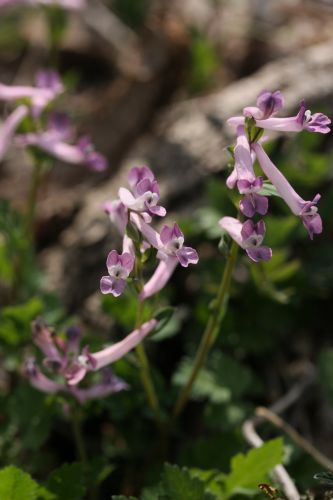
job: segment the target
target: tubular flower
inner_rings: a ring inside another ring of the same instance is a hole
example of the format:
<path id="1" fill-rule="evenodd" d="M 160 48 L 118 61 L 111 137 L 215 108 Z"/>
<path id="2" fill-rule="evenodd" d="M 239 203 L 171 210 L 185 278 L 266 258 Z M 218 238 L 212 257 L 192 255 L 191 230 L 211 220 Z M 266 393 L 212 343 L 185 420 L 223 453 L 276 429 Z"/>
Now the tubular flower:
<path id="1" fill-rule="evenodd" d="M 77 144 L 73 144 L 74 131 L 70 124 L 68 116 L 62 113 L 49 112 L 46 128 L 40 117 L 43 110 L 65 90 L 58 74 L 54 70 L 44 69 L 38 72 L 36 76 L 36 86 L 12 86 L 0 84 L 0 100 L 17 103 L 20 105 L 9 116 L 0 130 L 0 160 L 3 158 L 12 140 L 19 146 L 24 147 L 33 146 L 60 160 L 73 164 L 82 164 L 95 171 L 105 170 L 107 166 L 106 158 L 95 150 L 89 138 L 85 137 L 78 138 Z M 32 118 L 29 132 L 15 135 L 16 130 L 27 115 Z M 22 100 L 28 101 L 23 105 L 19 104 Z"/>
<path id="2" fill-rule="evenodd" d="M 80 165 L 85 165 L 92 170 L 99 171 L 104 171 L 107 167 L 107 161 L 104 156 L 96 152 L 89 138 L 85 137 L 80 138 L 77 144 L 71 144 L 64 142 L 67 138 L 66 131 L 59 128 L 54 122 L 52 116 L 48 128 L 45 132 L 21 134 L 16 137 L 16 142 L 20 147 L 34 146 L 44 151 L 48 154 L 60 160 L 71 164 Z"/>
<path id="3" fill-rule="evenodd" d="M 166 210 L 156 204 L 159 198 L 159 192 L 158 185 L 153 173 L 146 165 L 142 167 L 133 167 L 128 174 L 128 180 L 131 191 L 123 187 L 119 189 L 119 200 L 104 203 L 103 207 L 113 223 L 123 237 L 123 255 L 131 256 L 133 263 L 135 256 L 144 254 L 146 250 L 152 247 L 157 250 L 156 256 L 159 262 L 152 275 L 143 286 L 139 296 L 142 300 L 160 291 L 168 282 L 178 264 L 184 267 L 198 262 L 198 254 L 193 248 L 184 246 L 184 236 L 176 222 L 172 226 L 164 225 L 160 233 L 151 226 L 152 219 L 151 215 L 158 215 L 162 216 L 166 215 Z M 115 296 L 120 295 L 125 286 L 125 280 L 129 273 L 125 275 L 121 283 L 116 283 L 120 290 L 116 290 L 117 295 L 114 292 L 115 285 L 114 276 L 109 270 L 110 277 L 103 277 L 101 281 L 101 293 L 111 293 Z M 148 200 L 148 195 L 156 195 L 152 200 Z M 129 271 L 133 270 L 133 264 Z"/>
<path id="4" fill-rule="evenodd" d="M 301 198 L 289 183 L 288 181 L 276 166 L 272 162 L 261 146 L 258 144 L 254 144 L 253 148 L 256 154 L 261 167 L 265 174 L 275 187 L 277 191 L 289 207 L 294 214 L 300 217 L 309 234 L 310 238 L 313 239 L 313 234 L 320 234 L 322 231 L 322 221 L 320 215 L 318 214 L 317 203 L 320 199 L 320 195 L 318 193 L 312 201 L 306 201 Z"/>
<path id="5" fill-rule="evenodd" d="M 256 120 L 256 125 L 265 129 L 283 132 L 299 132 L 303 130 L 325 134 L 330 132 L 329 124 L 332 122 L 327 116 L 321 113 L 316 113 L 312 115 L 310 110 L 306 110 L 305 101 L 302 100 L 298 114 L 296 116 L 284 118 L 280 118 L 274 117 L 263 120 Z"/>
<path id="6" fill-rule="evenodd" d="M 133 167 L 129 173 L 128 179 L 131 189 L 131 191 L 125 188 L 121 187 L 118 194 L 121 201 L 128 209 L 137 212 L 145 212 L 151 215 L 157 215 L 162 217 L 166 215 L 166 211 L 164 207 L 157 205 L 160 197 L 160 193 L 159 186 L 154 176 L 154 175 L 148 167 L 144 166 L 145 167 Z"/>
<path id="7" fill-rule="evenodd" d="M 0 7 L 7 7 L 24 5 L 29 6 L 35 7 L 42 6 L 54 6 L 70 10 L 79 10 L 83 9 L 86 5 L 86 0 L 0 0 Z"/>
<path id="8" fill-rule="evenodd" d="M 252 220 L 248 220 L 242 224 L 238 219 L 231 217 L 223 217 L 219 222 L 220 226 L 226 231 L 237 244 L 245 250 L 249 258 L 255 262 L 262 260 L 266 261 L 271 259 L 272 255 L 272 251 L 271 248 L 262 245 L 266 230 L 264 221 L 260 220 L 256 225 Z"/>
<path id="9" fill-rule="evenodd" d="M 196 250 L 190 247 L 184 246 L 184 236 L 179 227 L 176 223 L 171 227 L 164 225 L 159 235 L 150 226 L 143 221 L 141 223 L 138 227 L 148 242 L 158 250 L 157 254 L 157 258 L 161 260 L 152 276 L 144 286 L 140 294 L 140 299 L 143 300 L 159 292 L 167 283 L 171 277 L 178 263 L 183 267 L 188 267 L 189 264 L 197 264 L 199 258 Z"/>
<path id="10" fill-rule="evenodd" d="M 166 260 L 172 258 L 177 259 L 180 264 L 184 267 L 188 267 L 189 264 L 197 264 L 199 259 L 196 250 L 190 247 L 184 246 L 184 236 L 179 227 L 176 223 L 171 227 L 164 225 L 160 233 L 160 239 L 161 245 L 156 256 L 162 260 Z"/>
<path id="11" fill-rule="evenodd" d="M 243 112 L 244 116 L 251 116 L 257 120 L 262 120 L 268 118 L 283 108 L 284 103 L 284 99 L 280 91 L 271 92 L 264 89 L 257 97 L 257 107 L 244 107 Z"/>
<path id="12" fill-rule="evenodd" d="M 120 256 L 116 250 L 112 250 L 108 255 L 106 264 L 110 276 L 104 276 L 101 278 L 100 287 L 102 293 L 107 294 L 111 293 L 115 298 L 122 294 L 125 288 L 126 284 L 126 280 L 133 268 L 134 264 L 134 258 L 132 254 L 126 252 L 121 255 Z"/>
<path id="13" fill-rule="evenodd" d="M 234 151 L 235 164 L 234 171 L 234 184 L 237 184 L 238 190 L 240 194 L 244 195 L 240 202 L 240 209 L 243 214 L 248 217 L 253 217 L 254 213 L 259 213 L 261 215 L 266 215 L 268 208 L 268 198 L 259 194 L 259 192 L 263 186 L 263 177 L 256 177 L 253 167 L 253 159 L 251 155 L 250 145 L 246 136 L 244 126 L 239 126 L 237 129 L 237 139 Z"/>
<path id="14" fill-rule="evenodd" d="M 109 215 L 110 219 L 113 224 L 117 229 L 121 236 L 124 236 L 126 228 L 128 221 L 128 211 L 124 204 L 119 200 L 115 200 L 111 201 L 102 203 L 102 208 L 104 209 L 105 213 Z"/>
<path id="15" fill-rule="evenodd" d="M 237 186 L 239 193 L 243 196 L 239 204 L 241 212 L 247 217 L 251 218 L 257 213 L 266 215 L 268 207 L 268 199 L 260 193 L 264 186 L 264 178 L 256 175 L 253 166 L 256 158 L 264 174 L 279 195 L 286 203 L 294 214 L 300 217 L 311 239 L 322 232 L 322 220 L 318 212 L 317 204 L 321 198 L 320 194 L 316 194 L 312 201 L 303 200 L 293 188 L 285 177 L 269 158 L 262 147 L 263 137 L 260 128 L 286 132 L 298 132 L 303 130 L 325 134 L 329 132 L 330 119 L 321 113 L 312 114 L 306 107 L 303 99 L 297 116 L 282 118 L 271 116 L 283 107 L 283 97 L 279 91 L 273 92 L 263 91 L 257 98 L 257 107 L 244 107 L 242 116 L 231 117 L 227 122 L 237 128 L 237 139 L 233 154 L 234 160 L 234 168 L 226 180 L 227 187 L 231 189 Z M 263 238 L 265 233 L 265 225 L 262 220 L 256 223 L 247 219 L 243 224 L 236 219 L 229 217 L 224 217 L 220 222 L 221 227 L 242 247 L 253 261 L 268 260 L 272 254 L 271 249 L 262 245 Z"/>
<path id="16" fill-rule="evenodd" d="M 82 405 L 86 400 L 102 397 L 128 388 L 126 383 L 114 375 L 111 370 L 106 367 L 124 356 L 147 336 L 156 325 L 156 320 L 151 320 L 143 324 L 140 328 L 135 330 L 121 341 L 94 353 L 90 353 L 86 346 L 80 353 L 81 332 L 76 328 L 67 329 L 65 340 L 54 335 L 43 320 L 37 319 L 33 325 L 33 339 L 35 343 L 42 351 L 45 357 L 42 365 L 51 373 L 57 373 L 57 380 L 61 375 L 64 382 L 56 382 L 44 374 L 37 365 L 34 359 L 28 359 L 25 364 L 25 373 L 32 386 L 41 391 L 48 393 L 67 393 L 73 395 Z M 78 388 L 78 384 L 88 372 L 101 370 L 102 380 L 91 387 Z"/>

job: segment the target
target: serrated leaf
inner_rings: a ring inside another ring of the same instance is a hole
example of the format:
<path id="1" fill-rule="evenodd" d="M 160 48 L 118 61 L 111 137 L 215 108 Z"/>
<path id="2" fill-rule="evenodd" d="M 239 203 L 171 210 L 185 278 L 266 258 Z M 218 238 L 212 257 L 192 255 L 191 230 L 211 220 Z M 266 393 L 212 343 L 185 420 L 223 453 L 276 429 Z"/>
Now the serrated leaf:
<path id="1" fill-rule="evenodd" d="M 225 490 L 227 497 L 237 490 L 250 489 L 255 489 L 259 483 L 263 481 L 272 468 L 281 463 L 283 458 L 283 442 L 281 438 L 277 438 L 266 443 L 258 448 L 252 449 L 245 455 L 240 453 L 233 457 L 231 464 L 231 472 L 227 477 L 225 483 Z"/>
<path id="2" fill-rule="evenodd" d="M 56 495 L 56 500 L 81 500 L 84 498 L 85 492 L 83 468 L 81 464 L 75 463 L 70 464 L 65 464 L 58 469 L 51 473 L 47 481 L 46 486 L 48 490 Z"/>
<path id="3" fill-rule="evenodd" d="M 48 403 L 45 394 L 38 391 L 27 384 L 18 387 L 12 394 L 8 404 L 9 414 L 12 422 L 17 424 L 19 428 L 23 446 L 28 450 L 38 450 L 48 437 L 52 423 L 52 417 L 54 410 L 53 405 Z"/>
<path id="4" fill-rule="evenodd" d="M 165 464 L 162 478 L 162 482 L 166 495 L 172 500 L 214 500 L 214 496 L 205 492 L 205 484 L 197 478 L 191 476 L 187 468 L 180 468 L 176 465 Z"/>
<path id="5" fill-rule="evenodd" d="M 14 466 L 10 465 L 0 471 L 0 499 L 7 500 L 36 500 L 38 495 L 39 485 L 32 479 L 30 475 L 26 473 Z"/>

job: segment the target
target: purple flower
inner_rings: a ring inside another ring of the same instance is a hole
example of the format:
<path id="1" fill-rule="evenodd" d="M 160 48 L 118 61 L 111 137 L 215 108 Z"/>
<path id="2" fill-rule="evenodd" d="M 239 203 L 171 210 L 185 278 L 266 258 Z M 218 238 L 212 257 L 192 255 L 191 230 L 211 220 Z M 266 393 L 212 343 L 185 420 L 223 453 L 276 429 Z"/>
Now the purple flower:
<path id="1" fill-rule="evenodd" d="M 77 146 L 81 154 L 83 159 L 81 163 L 85 164 L 93 170 L 98 171 L 104 171 L 107 167 L 107 161 L 105 157 L 99 153 L 95 151 L 94 147 L 89 137 L 84 136 L 79 139 Z"/>
<path id="2" fill-rule="evenodd" d="M 135 330 L 121 341 L 118 342 L 98 352 L 91 354 L 84 353 L 80 358 L 81 363 L 94 370 L 97 370 L 115 362 L 123 357 L 146 337 L 155 327 L 157 323 L 155 319 L 152 319 L 143 324 L 141 327 Z"/>
<path id="3" fill-rule="evenodd" d="M 231 217 L 223 217 L 219 222 L 220 226 L 224 229 L 239 246 L 245 250 L 249 258 L 255 262 L 262 260 L 266 261 L 271 259 L 272 255 L 272 251 L 271 248 L 262 245 L 266 230 L 264 221 L 260 220 L 256 225 L 252 220 L 248 220 L 242 224 L 239 220 Z"/>
<path id="4" fill-rule="evenodd" d="M 122 237 L 125 233 L 126 228 L 128 221 L 128 211 L 124 204 L 118 199 L 113 201 L 103 202 L 102 207 L 109 216 L 112 223 L 113 223 Z"/>
<path id="5" fill-rule="evenodd" d="M 309 234 L 310 238 L 313 239 L 313 234 L 320 234 L 322 231 L 322 221 L 316 205 L 320 198 L 318 193 L 312 201 L 306 201 L 301 198 L 289 183 L 288 181 L 275 165 L 271 161 L 260 144 L 254 144 L 253 148 L 256 154 L 261 167 L 265 174 L 275 187 L 279 194 L 284 200 L 294 214 L 300 217 Z"/>
<path id="6" fill-rule="evenodd" d="M 63 385 L 57 382 L 55 382 L 51 379 L 47 377 L 41 372 L 36 363 L 34 359 L 31 358 L 26 361 L 25 366 L 25 374 L 29 380 L 32 386 L 40 391 L 52 394 L 60 392 L 63 390 Z"/>
<path id="7" fill-rule="evenodd" d="M 48 89 L 54 92 L 55 95 L 62 93 L 64 91 L 64 87 L 61 80 L 59 74 L 55 70 L 51 69 L 44 69 L 39 70 L 36 74 L 35 81 L 37 87 L 43 89 Z"/>
<path id="8" fill-rule="evenodd" d="M 28 359 L 25 364 L 25 373 L 33 387 L 47 393 L 67 393 L 73 395 L 80 403 L 103 396 L 129 388 L 126 383 L 113 375 L 110 370 L 105 370 L 105 367 L 123 357 L 149 334 L 157 324 L 155 319 L 146 322 L 139 328 L 135 330 L 121 341 L 111 346 L 91 354 L 86 346 L 80 354 L 80 346 L 81 334 L 79 329 L 74 327 L 67 330 L 65 340 L 55 336 L 40 318 L 33 323 L 33 340 L 42 351 L 45 356 L 43 364 L 51 373 L 56 372 L 58 379 L 61 374 L 65 378 L 63 382 L 56 382 L 42 373 L 33 359 Z M 87 372 L 100 370 L 102 368 L 102 381 L 88 388 L 81 389 L 76 386 L 85 376 Z M 50 363 L 51 360 L 58 361 Z"/>
<path id="9" fill-rule="evenodd" d="M 122 203 L 129 209 L 136 212 L 146 212 L 152 215 L 157 215 L 162 217 L 166 215 L 166 211 L 164 207 L 157 205 L 160 195 L 159 186 L 152 172 L 148 167 L 144 166 L 145 167 L 133 167 L 130 171 L 128 177 L 132 192 L 125 188 L 121 187 L 119 190 L 119 197 Z"/>
<path id="10" fill-rule="evenodd" d="M 42 318 L 37 318 L 32 324 L 32 337 L 34 342 L 44 354 L 44 359 L 43 364 L 54 370 L 58 370 L 62 367 L 63 359 L 61 354 L 59 350 L 54 341 L 53 335 Z"/>
<path id="11" fill-rule="evenodd" d="M 41 5 L 44 6 L 55 6 L 70 10 L 80 10 L 86 6 L 86 0 L 0 0 L 0 7 L 7 7 L 20 5 L 24 5 L 36 7 Z"/>
<path id="12" fill-rule="evenodd" d="M 128 174 L 128 181 L 131 188 L 131 189 L 135 191 L 136 187 L 142 180 L 147 179 L 151 182 L 155 181 L 155 177 L 153 173 L 149 168 L 148 166 L 145 166 L 141 167 L 132 167 Z"/>
<path id="13" fill-rule="evenodd" d="M 164 225 L 160 233 L 160 240 L 161 244 L 157 254 L 157 257 L 162 260 L 167 260 L 171 257 L 176 258 L 180 264 L 184 267 L 188 267 L 189 264 L 197 264 L 199 259 L 196 250 L 190 247 L 184 246 L 184 236 L 179 227 L 176 223 L 171 227 L 167 226 L 169 225 Z"/>
<path id="14" fill-rule="evenodd" d="M 106 368 L 101 370 L 102 378 L 101 382 L 97 383 L 90 387 L 82 389 L 77 387 L 69 387 L 68 389 L 71 394 L 82 404 L 89 400 L 102 398 L 107 396 L 124 390 L 128 390 L 129 388 L 128 384 L 118 377 L 114 375 L 111 369 Z"/>
<path id="15" fill-rule="evenodd" d="M 38 116 L 42 110 L 64 90 L 64 88 L 58 75 L 54 71 L 48 70 L 42 70 L 36 75 L 37 87 L 27 86 L 11 86 L 0 83 L 0 100 L 8 102 L 15 102 L 24 99 L 30 99 L 34 116 Z"/>
<path id="16" fill-rule="evenodd" d="M 284 100 L 282 95 L 280 91 L 271 92 L 264 90 L 258 95 L 257 102 L 257 107 L 244 107 L 243 112 L 244 116 L 251 116 L 256 119 L 261 120 L 268 118 L 277 112 L 282 108 L 284 104 Z"/>
<path id="17" fill-rule="evenodd" d="M 171 258 L 175 259 L 184 267 L 188 267 L 189 264 L 196 264 L 198 261 L 198 254 L 193 248 L 184 246 L 184 236 L 178 225 L 175 222 L 173 226 L 164 225 L 160 233 L 160 234 L 156 231 L 137 214 L 131 214 L 131 219 L 135 224 L 146 240 L 149 244 L 158 250 L 157 257 L 162 260 L 167 260 Z"/>
<path id="18" fill-rule="evenodd" d="M 237 142 L 234 150 L 235 164 L 234 170 L 227 180 L 227 187 L 233 187 L 237 182 L 237 186 L 240 193 L 244 195 L 240 203 L 240 208 L 243 214 L 248 217 L 252 217 L 256 213 L 263 215 L 267 214 L 268 206 L 268 198 L 259 194 L 258 193 L 263 185 L 263 179 L 260 177 L 256 177 L 253 167 L 253 159 L 251 153 L 250 146 L 246 136 L 244 126 L 237 126 Z"/>
<path id="19" fill-rule="evenodd" d="M 133 268 L 134 264 L 134 258 L 132 254 L 128 253 L 124 253 L 120 256 L 116 250 L 112 250 L 109 254 L 106 262 L 109 274 L 109 276 L 104 276 L 101 278 L 100 287 L 102 293 L 107 294 L 111 293 L 115 297 L 120 296 L 123 292 L 125 288 L 126 284 L 126 279 L 129 275 Z"/>
<path id="20" fill-rule="evenodd" d="M 22 147 L 33 146 L 37 147 L 54 157 L 62 161 L 78 165 L 82 164 L 95 171 L 104 171 L 107 167 L 107 161 L 105 157 L 95 151 L 93 145 L 87 137 L 81 137 L 75 146 L 64 141 L 70 136 L 69 128 L 65 127 L 62 129 L 56 125 L 55 118 L 49 120 L 48 129 L 39 133 L 29 133 L 16 136 L 16 141 L 18 145 Z"/>
<path id="21" fill-rule="evenodd" d="M 310 110 L 306 110 L 305 101 L 302 100 L 298 114 L 296 116 L 284 118 L 277 118 L 275 117 L 264 120 L 256 120 L 257 126 L 269 130 L 273 130 L 283 132 L 299 132 L 303 130 L 325 134 L 330 132 L 329 124 L 332 122 L 327 116 L 321 113 L 316 113 L 312 115 Z"/>
<path id="22" fill-rule="evenodd" d="M 0 129 L 0 161 L 3 159 L 6 153 L 10 146 L 15 133 L 17 128 L 25 117 L 26 117 L 28 113 L 28 109 L 25 105 L 20 105 L 7 117 L 5 121 L 2 125 Z"/>
<path id="23" fill-rule="evenodd" d="M 143 300 L 157 293 L 164 288 L 167 283 L 171 277 L 178 263 L 176 258 L 171 257 L 166 260 L 161 260 L 154 273 L 145 285 L 140 293 L 140 299 Z"/>

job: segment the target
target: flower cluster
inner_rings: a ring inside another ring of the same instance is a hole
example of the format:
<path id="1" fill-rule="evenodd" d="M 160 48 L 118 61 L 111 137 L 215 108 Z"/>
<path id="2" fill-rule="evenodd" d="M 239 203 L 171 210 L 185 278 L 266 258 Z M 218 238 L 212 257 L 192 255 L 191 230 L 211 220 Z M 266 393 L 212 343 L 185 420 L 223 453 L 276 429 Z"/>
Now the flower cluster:
<path id="1" fill-rule="evenodd" d="M 32 331 L 33 340 L 44 355 L 43 366 L 50 374 L 56 375 L 56 380 L 49 377 L 42 372 L 33 358 L 26 360 L 25 367 L 25 373 L 33 387 L 41 391 L 52 394 L 57 393 L 66 393 L 72 395 L 82 404 L 88 400 L 105 396 L 128 388 L 126 383 L 114 375 L 110 369 L 106 367 L 124 356 L 138 344 L 153 330 L 156 325 L 155 319 L 146 322 L 139 328 L 135 330 L 122 340 L 95 353 L 90 353 L 86 346 L 80 351 L 81 331 L 76 327 L 69 328 L 63 337 L 55 335 L 42 319 L 38 318 L 33 322 Z M 101 370 L 101 381 L 89 387 L 80 388 L 78 385 L 88 372 L 92 372 Z"/>
<path id="2" fill-rule="evenodd" d="M 253 165 L 257 158 L 263 173 L 275 188 L 277 193 L 286 203 L 294 214 L 300 217 L 312 240 L 314 235 L 322 233 L 322 221 L 316 206 L 321 196 L 317 194 L 312 201 L 303 200 L 296 192 L 285 177 L 269 158 L 262 146 L 264 130 L 272 130 L 282 132 L 299 132 L 303 130 L 325 134 L 330 131 L 329 125 L 331 121 L 328 117 L 321 113 L 312 114 L 306 109 L 305 102 L 301 102 L 299 111 L 296 116 L 284 118 L 272 116 L 283 108 L 284 101 L 280 91 L 273 92 L 262 91 L 257 98 L 257 106 L 243 108 L 243 115 L 230 118 L 227 123 L 236 128 L 237 135 L 236 144 L 233 150 L 234 167 L 226 182 L 229 189 L 237 187 L 239 193 L 242 197 L 239 204 L 240 213 L 248 219 L 243 222 L 231 217 L 223 217 L 220 221 L 220 225 L 246 252 L 250 259 L 256 262 L 270 259 L 273 251 L 268 247 L 262 245 L 266 231 L 264 221 L 253 222 L 252 217 L 258 214 L 262 216 L 268 212 L 268 199 L 263 190 L 264 176 L 256 176 Z"/>
<path id="3" fill-rule="evenodd" d="M 3 159 L 14 138 L 17 146 L 25 147 L 34 146 L 49 155 L 66 162 L 77 165 L 81 164 L 97 171 L 105 170 L 107 163 L 105 157 L 95 151 L 88 137 L 81 137 L 75 142 L 74 130 L 67 115 L 55 112 L 50 112 L 48 108 L 65 89 L 57 73 L 52 70 L 42 70 L 37 73 L 35 87 L 25 86 L 11 86 L 0 83 L 0 101 L 14 103 L 15 109 L 9 114 L 0 128 L 0 161 Z M 16 132 L 25 119 L 29 130 L 24 133 Z"/>
<path id="4" fill-rule="evenodd" d="M 142 287 L 139 298 L 142 300 L 158 292 L 166 285 L 178 263 L 184 267 L 198 262 L 198 254 L 194 249 L 184 245 L 184 236 L 177 224 L 163 226 L 159 233 L 151 225 L 153 216 L 165 217 L 166 213 L 165 208 L 159 205 L 160 192 L 158 183 L 149 167 L 142 167 L 133 167 L 128 174 L 129 189 L 123 187 L 119 188 L 119 199 L 104 204 L 104 209 L 109 215 L 111 220 L 123 238 L 123 252 L 120 256 L 115 249 L 110 252 L 107 259 L 108 276 L 103 276 L 101 280 L 101 290 L 103 294 L 110 293 L 116 297 L 122 293 L 125 287 L 127 279 L 135 266 L 135 261 L 149 248 L 153 248 L 157 251 L 156 256 L 159 262 L 153 275 Z M 139 234 L 138 241 L 128 235 L 133 231 Z"/>

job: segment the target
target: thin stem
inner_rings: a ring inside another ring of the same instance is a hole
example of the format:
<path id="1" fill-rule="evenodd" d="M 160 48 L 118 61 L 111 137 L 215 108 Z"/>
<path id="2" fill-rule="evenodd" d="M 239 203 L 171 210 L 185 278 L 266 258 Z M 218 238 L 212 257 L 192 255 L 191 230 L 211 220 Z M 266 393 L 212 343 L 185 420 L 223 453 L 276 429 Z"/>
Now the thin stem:
<path id="1" fill-rule="evenodd" d="M 302 436 L 291 426 L 279 416 L 275 413 L 269 409 L 264 407 L 258 407 L 256 410 L 256 415 L 264 418 L 269 421 L 275 426 L 280 429 L 286 434 L 300 447 L 306 452 L 318 463 L 326 469 L 333 471 L 333 462 L 316 448 Z"/>
<path id="2" fill-rule="evenodd" d="M 29 191 L 27 200 L 27 204 L 25 218 L 25 232 L 27 237 L 32 240 L 33 238 L 33 229 L 35 216 L 37 197 L 40 182 L 42 175 L 42 163 L 36 162 L 33 167 L 32 177 L 31 178 Z"/>
<path id="3" fill-rule="evenodd" d="M 28 255 L 33 248 L 34 239 L 33 235 L 34 229 L 34 224 L 36 208 L 37 196 L 40 183 L 43 173 L 43 166 L 41 162 L 34 161 L 33 168 L 27 199 L 22 231 L 23 235 L 23 245 L 17 250 L 17 254 L 15 255 L 14 264 L 15 270 L 12 285 L 12 299 L 17 300 L 21 293 L 22 289 L 22 282 L 24 282 L 24 275 L 25 271 L 24 267 L 26 259 L 26 255 Z"/>
<path id="4" fill-rule="evenodd" d="M 212 311 L 210 315 L 203 335 L 195 357 L 193 367 L 189 378 L 186 384 L 182 389 L 177 400 L 173 410 L 173 416 L 176 417 L 180 415 L 184 408 L 190 395 L 192 388 L 198 374 L 205 362 L 210 349 L 215 341 L 220 326 L 225 313 L 228 301 L 231 282 L 233 272 L 237 258 L 238 250 L 238 246 L 234 241 L 231 246 L 220 284 L 215 303 Z"/>
<path id="5" fill-rule="evenodd" d="M 140 375 L 141 379 L 146 395 L 149 405 L 152 410 L 159 420 L 160 407 L 151 376 L 149 361 L 146 354 L 143 343 L 139 343 L 136 348 L 136 353 L 139 361 L 140 367 Z M 144 302 L 140 300 L 138 307 L 136 322 L 135 324 L 135 328 L 139 328 L 143 321 Z"/>
<path id="6" fill-rule="evenodd" d="M 76 405 L 72 405 L 72 422 L 74 438 L 78 457 L 84 468 L 87 470 L 88 466 L 87 454 L 83 437 L 82 432 L 80 418 L 77 407 Z"/>

